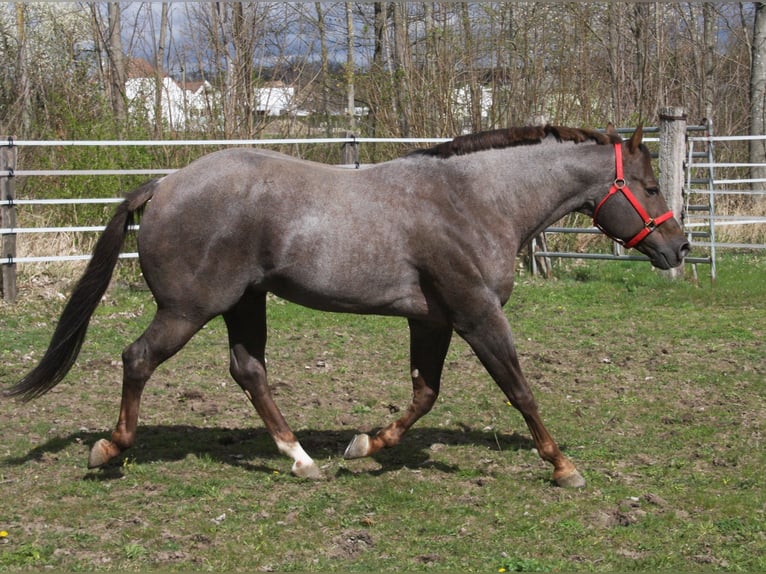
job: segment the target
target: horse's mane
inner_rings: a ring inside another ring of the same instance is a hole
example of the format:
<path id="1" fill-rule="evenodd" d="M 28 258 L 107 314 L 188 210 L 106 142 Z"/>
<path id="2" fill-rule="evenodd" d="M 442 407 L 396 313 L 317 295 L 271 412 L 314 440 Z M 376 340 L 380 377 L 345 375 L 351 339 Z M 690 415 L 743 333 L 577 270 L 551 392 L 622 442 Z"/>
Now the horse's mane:
<path id="1" fill-rule="evenodd" d="M 540 144 L 548 135 L 555 137 L 557 141 L 562 142 L 568 141 L 578 143 L 592 141 L 598 144 L 613 144 L 621 141 L 619 135 L 600 132 L 589 129 L 582 129 L 567 127 L 547 125 L 543 126 L 535 126 L 515 127 L 481 132 L 457 137 L 451 140 L 429 148 L 415 150 L 406 155 L 422 155 L 441 158 L 448 158 L 455 155 L 463 155 L 484 150 L 526 145 Z"/>

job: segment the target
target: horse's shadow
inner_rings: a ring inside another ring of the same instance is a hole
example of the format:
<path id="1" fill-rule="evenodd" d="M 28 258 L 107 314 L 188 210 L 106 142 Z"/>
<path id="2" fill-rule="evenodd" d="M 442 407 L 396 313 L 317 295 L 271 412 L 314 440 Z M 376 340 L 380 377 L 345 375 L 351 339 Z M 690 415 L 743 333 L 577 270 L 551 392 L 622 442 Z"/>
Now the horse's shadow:
<path id="1" fill-rule="evenodd" d="M 201 427 L 185 425 L 151 425 L 140 426 L 136 445 L 101 469 L 90 471 L 84 476 L 85 480 L 106 480 L 122 477 L 126 460 L 137 464 L 180 461 L 191 455 L 258 472 L 272 473 L 284 469 L 289 461 L 278 452 L 271 438 L 263 428 L 237 428 Z M 447 464 L 433 459 L 432 444 L 443 444 L 447 448 L 466 445 L 506 451 L 530 450 L 535 445 L 529 438 L 514 433 L 502 435 L 491 430 L 451 429 L 422 427 L 412 429 L 396 447 L 376 453 L 372 458 L 379 464 L 379 468 L 363 471 L 377 475 L 406 468 L 430 467 L 446 473 L 455 473 L 461 469 L 458 464 Z M 319 461 L 331 457 L 340 458 L 356 432 L 352 430 L 319 430 L 307 429 L 296 434 L 307 451 Z M 70 447 L 75 443 L 89 446 L 109 434 L 102 431 L 79 431 L 68 435 L 52 438 L 21 456 L 7 458 L 2 461 L 5 465 L 18 466 L 51 456 Z M 338 475 L 349 472 L 342 467 L 337 470 Z M 275 466 L 268 465 L 272 459 Z"/>

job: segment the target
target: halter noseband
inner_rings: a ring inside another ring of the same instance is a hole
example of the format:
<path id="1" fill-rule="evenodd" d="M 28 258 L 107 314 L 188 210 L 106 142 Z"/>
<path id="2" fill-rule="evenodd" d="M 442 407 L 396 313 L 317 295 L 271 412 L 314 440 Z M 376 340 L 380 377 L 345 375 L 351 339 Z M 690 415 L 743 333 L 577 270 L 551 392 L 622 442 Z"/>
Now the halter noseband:
<path id="1" fill-rule="evenodd" d="M 629 189 L 623 174 L 622 147 L 621 143 L 614 143 L 616 172 L 616 178 L 611 187 L 608 193 L 599 203 L 593 213 L 593 219 L 594 225 L 611 238 L 621 244 L 628 248 L 635 247 L 660 225 L 674 216 L 673 212 L 669 211 L 655 218 L 651 218 L 643 207 Z M 620 191 L 641 218 L 643 223 L 643 228 L 634 236 L 629 240 L 626 241 L 616 237 L 607 232 L 598 221 L 598 215 L 601 208 L 611 197 L 615 196 Z"/>

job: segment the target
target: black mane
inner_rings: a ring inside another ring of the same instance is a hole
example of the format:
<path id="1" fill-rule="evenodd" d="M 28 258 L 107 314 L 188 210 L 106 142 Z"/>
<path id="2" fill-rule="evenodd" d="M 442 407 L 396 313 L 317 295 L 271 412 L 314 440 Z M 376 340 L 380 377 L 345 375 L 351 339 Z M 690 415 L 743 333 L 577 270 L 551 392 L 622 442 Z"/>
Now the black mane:
<path id="1" fill-rule="evenodd" d="M 515 127 L 486 131 L 457 137 L 451 140 L 432 147 L 412 151 L 407 155 L 422 155 L 441 158 L 448 158 L 455 155 L 462 155 L 490 149 L 498 149 L 515 146 L 538 144 L 550 134 L 560 142 L 569 141 L 577 143 L 593 141 L 599 144 L 612 144 L 621 141 L 619 136 L 590 130 L 559 126 L 546 125 L 542 126 Z"/>

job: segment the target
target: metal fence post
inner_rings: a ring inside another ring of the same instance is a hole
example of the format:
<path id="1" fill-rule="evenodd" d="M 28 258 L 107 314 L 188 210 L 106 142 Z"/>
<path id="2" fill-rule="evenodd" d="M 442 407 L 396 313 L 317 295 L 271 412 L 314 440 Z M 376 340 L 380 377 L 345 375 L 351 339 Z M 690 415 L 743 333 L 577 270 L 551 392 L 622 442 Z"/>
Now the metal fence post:
<path id="1" fill-rule="evenodd" d="M 17 147 L 13 145 L 13 137 L 7 137 L 3 140 L 9 142 L 0 147 L 0 202 L 0 228 L 16 228 L 16 215 L 13 203 L 15 198 L 14 181 L 14 172 L 16 168 L 17 152 Z M 0 246 L 2 250 L 0 254 L 3 258 L 8 258 L 10 262 L 2 265 L 2 282 L 0 288 L 4 300 L 10 303 L 14 303 L 17 297 L 16 264 L 12 262 L 16 255 L 16 235 L 12 233 L 3 233 L 0 239 Z"/>
<path id="2" fill-rule="evenodd" d="M 664 107 L 659 110 L 659 183 L 669 207 L 679 222 L 683 222 L 684 190 L 684 162 L 686 154 L 686 130 L 687 126 L 685 110 L 681 107 Z M 684 272 L 684 265 L 662 272 L 667 277 L 673 279 L 683 278 Z"/>
<path id="3" fill-rule="evenodd" d="M 356 136 L 351 132 L 347 132 L 345 137 L 351 138 L 351 142 L 342 143 L 342 156 L 341 165 L 355 165 L 358 169 L 359 165 L 359 154 L 358 143 L 356 140 Z"/>

